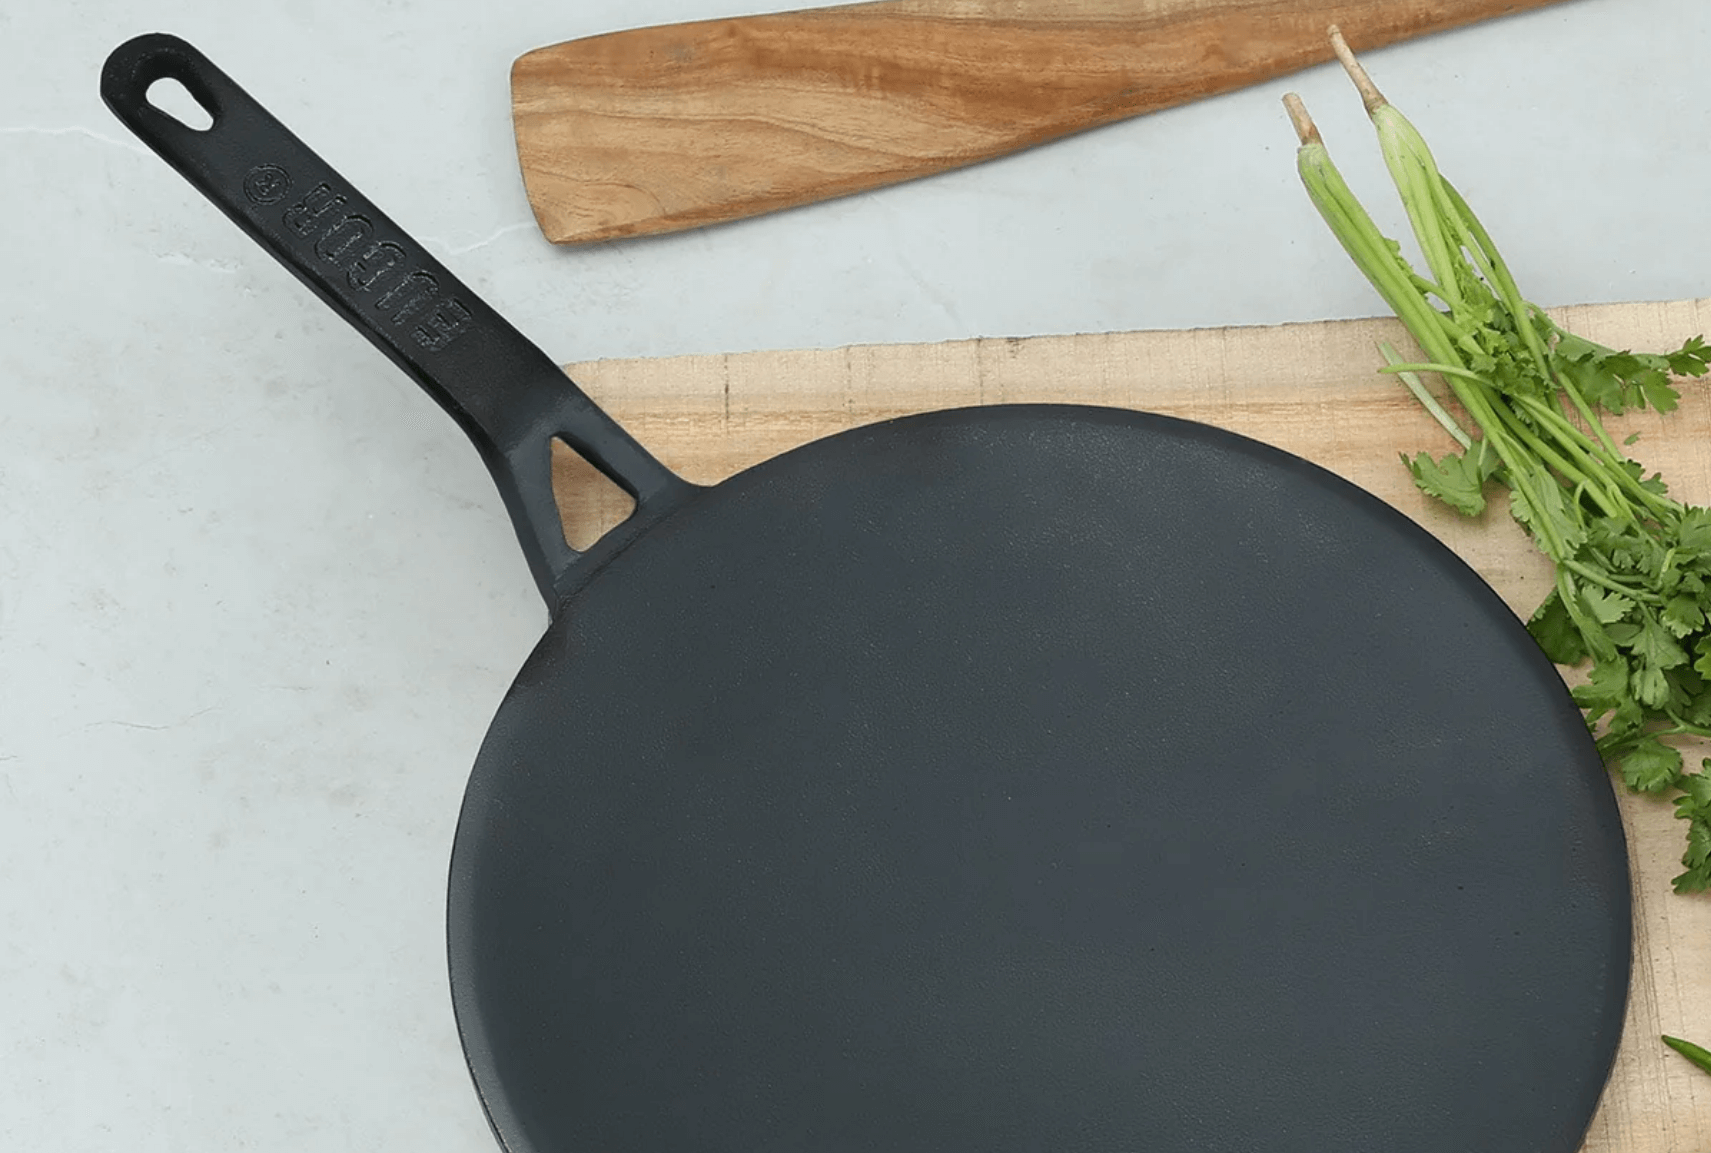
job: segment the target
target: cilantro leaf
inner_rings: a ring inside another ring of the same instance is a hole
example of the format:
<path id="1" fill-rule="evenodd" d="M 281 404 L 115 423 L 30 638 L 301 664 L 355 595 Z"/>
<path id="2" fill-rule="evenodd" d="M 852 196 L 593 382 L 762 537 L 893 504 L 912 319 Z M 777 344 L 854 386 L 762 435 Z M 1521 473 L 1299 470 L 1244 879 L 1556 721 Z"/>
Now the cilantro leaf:
<path id="1" fill-rule="evenodd" d="M 1628 475 L 1647 491 L 1660 496 L 1667 495 L 1667 486 L 1658 472 L 1646 478 L 1642 467 L 1638 462 L 1631 460 L 1624 460 L 1621 466 Z"/>
<path id="2" fill-rule="evenodd" d="M 1662 616 L 1663 624 L 1678 638 L 1685 638 L 1706 625 L 1706 615 L 1702 608 L 1692 595 L 1678 595 L 1667 602 L 1663 609 Z"/>
<path id="3" fill-rule="evenodd" d="M 1667 703 L 1671 695 L 1669 682 L 1666 674 L 1662 669 L 1650 664 L 1644 664 L 1635 670 L 1631 683 L 1634 697 L 1642 704 L 1655 709 L 1663 708 Z"/>
<path id="4" fill-rule="evenodd" d="M 1678 818 L 1689 822 L 1686 851 L 1680 860 L 1686 871 L 1672 880 L 1676 893 L 1704 892 L 1711 888 L 1711 758 L 1702 763 L 1701 772 L 1683 775 L 1678 782 L 1684 794 L 1676 800 L 1675 812 Z"/>
<path id="5" fill-rule="evenodd" d="M 1594 587 L 1588 587 L 1581 591 L 1581 600 L 1597 620 L 1605 624 L 1612 624 L 1622 619 L 1636 606 L 1634 601 L 1620 594 L 1610 592 Z"/>
<path id="6" fill-rule="evenodd" d="M 1617 656 L 1596 662 L 1591 671 L 1588 680 L 1572 690 L 1571 695 L 1578 706 L 1588 711 L 1589 719 L 1595 720 L 1616 707 L 1627 699 L 1631 671 L 1627 659 Z"/>
<path id="7" fill-rule="evenodd" d="M 1688 848 L 1682 858 L 1682 863 L 1688 867 L 1672 880 L 1675 893 L 1684 895 L 1703 893 L 1711 889 L 1711 823 L 1701 820 L 1690 824 L 1688 834 Z"/>
<path id="8" fill-rule="evenodd" d="M 1468 453 L 1452 453 L 1436 461 L 1428 453 L 1421 453 L 1411 459 L 1404 455 L 1402 459 L 1413 475 L 1417 486 L 1425 493 L 1449 505 L 1465 516 L 1477 516 L 1485 510 L 1487 504 L 1482 488 L 1491 475 L 1483 461 Z"/>
<path id="9" fill-rule="evenodd" d="M 1656 617 L 1648 614 L 1644 618 L 1633 644 L 1633 651 L 1645 663 L 1660 670 L 1687 663 L 1688 657 L 1664 624 Z"/>
<path id="10" fill-rule="evenodd" d="M 1647 403 L 1659 413 L 1668 413 L 1674 411 L 1678 405 L 1680 394 L 1671 384 L 1665 372 L 1657 370 L 1646 370 L 1636 376 L 1635 383 L 1640 389 Z"/>
<path id="11" fill-rule="evenodd" d="M 1641 637 L 1642 627 L 1639 623 L 1627 622 L 1617 622 L 1607 626 L 1606 633 L 1619 647 L 1632 649 Z"/>
<path id="12" fill-rule="evenodd" d="M 1638 699 L 1630 693 L 1623 698 L 1610 713 L 1607 723 L 1607 731 L 1630 735 L 1643 727 L 1650 714 Z"/>
<path id="13" fill-rule="evenodd" d="M 1609 351 L 1571 333 L 1561 332 L 1555 347 L 1559 373 L 1575 386 L 1589 405 L 1620 416 L 1626 409 L 1625 395 L 1621 380 L 1605 363 L 1604 357 Z"/>
<path id="14" fill-rule="evenodd" d="M 1624 780 L 1630 788 L 1638 792 L 1655 793 L 1665 790 L 1675 783 L 1682 771 L 1682 757 L 1679 751 L 1654 737 L 1647 737 L 1620 760 L 1620 770 Z"/>
<path id="15" fill-rule="evenodd" d="M 1701 554 L 1711 552 L 1711 509 L 1696 506 L 1686 509 L 1680 520 L 1677 535 L 1680 546 Z"/>
<path id="16" fill-rule="evenodd" d="M 1560 362 L 1571 364 L 1582 364 L 1594 362 L 1602 354 L 1607 354 L 1612 351 L 1604 346 L 1586 339 L 1572 332 L 1552 326 L 1551 332 L 1555 340 L 1554 349 Z"/>
<path id="17" fill-rule="evenodd" d="M 1711 685 L 1701 678 L 1697 687 L 1684 685 L 1684 694 L 1688 700 L 1680 711 L 1681 718 L 1689 724 L 1705 727 L 1711 727 Z M 1681 676 L 1681 670 L 1672 670 L 1672 675 Z"/>
<path id="18" fill-rule="evenodd" d="M 1707 346 L 1703 336 L 1695 336 L 1686 341 L 1679 350 L 1667 355 L 1669 371 L 1676 376 L 1699 377 L 1705 374 L 1711 362 L 1711 346 Z"/>
<path id="19" fill-rule="evenodd" d="M 1686 719 L 1689 711 L 1705 703 L 1705 681 L 1687 665 L 1673 667 L 1664 673 L 1668 686 L 1668 694 L 1663 709 L 1671 715 Z"/>
<path id="20" fill-rule="evenodd" d="M 1587 530 L 1578 516 L 1571 515 L 1570 506 L 1560 485 L 1551 479 L 1533 485 L 1538 507 L 1523 489 L 1516 488 L 1511 491 L 1510 511 L 1512 518 L 1529 530 L 1540 549 L 1548 555 L 1554 555 L 1547 526 L 1554 529 L 1564 548 L 1573 553 L 1587 540 Z"/>
<path id="21" fill-rule="evenodd" d="M 1684 792 L 1684 796 L 1678 800 L 1678 809 L 1686 808 L 1693 810 L 1683 816 L 1711 817 L 1711 757 L 1702 762 L 1700 773 L 1684 774 L 1680 786 Z"/>
<path id="22" fill-rule="evenodd" d="M 1700 338 L 1694 338 L 1672 353 L 1661 355 L 1612 350 L 1560 330 L 1554 349 L 1559 374 L 1575 387 L 1588 403 L 1618 416 L 1630 408 L 1651 407 L 1662 414 L 1675 410 L 1680 395 L 1671 383 L 1671 376 L 1700 376 L 1706 371 L 1707 357 L 1711 352 Z"/>
<path id="23" fill-rule="evenodd" d="M 1567 666 L 1577 665 L 1590 654 L 1583 635 L 1564 604 L 1559 593 L 1554 591 L 1536 610 L 1528 622 L 1529 631 L 1549 659 L 1555 664 Z"/>

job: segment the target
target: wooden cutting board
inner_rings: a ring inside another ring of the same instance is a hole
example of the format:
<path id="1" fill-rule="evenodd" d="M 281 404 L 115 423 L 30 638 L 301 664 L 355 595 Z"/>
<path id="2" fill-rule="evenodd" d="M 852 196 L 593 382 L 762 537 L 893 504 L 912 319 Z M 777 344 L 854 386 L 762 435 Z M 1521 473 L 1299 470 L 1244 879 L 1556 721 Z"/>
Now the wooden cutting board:
<path id="1" fill-rule="evenodd" d="M 1395 380 L 1376 375 L 1378 340 L 1409 344 L 1393 320 L 1366 320 L 1276 327 L 1067 336 L 595 362 L 569 367 L 586 391 L 678 473 L 706 484 L 810 440 L 856 425 L 927 409 L 1006 402 L 1061 402 L 1120 406 L 1196 419 L 1254 437 L 1312 460 L 1378 495 L 1433 532 L 1481 573 L 1519 614 L 1528 614 L 1549 588 L 1550 567 L 1499 509 L 1469 521 L 1420 496 L 1398 459 L 1399 452 L 1449 451 L 1448 439 Z M 1711 1079 L 1665 1048 L 1657 1037 L 1666 1032 L 1711 1045 L 1711 896 L 1680 897 L 1669 891 L 1685 837 L 1667 802 L 1622 794 L 1635 886 L 1635 966 L 1625 1040 L 1585 1153 L 1708 1153 L 1711 1149 Z M 1679 498 L 1711 505 L 1711 385 L 1689 382 L 1677 413 L 1631 415 L 1611 427 L 1642 434 L 1632 452 L 1644 465 L 1661 470 Z M 1658 350 L 1711 330 L 1711 300 L 1656 304 L 1580 306 L 1552 312 L 1572 330 L 1615 347 Z M 555 478 L 569 536 L 585 541 L 622 518 L 627 500 L 566 450 L 555 456 Z M 1685 748 L 1691 763 L 1711 753 L 1708 747 Z"/>

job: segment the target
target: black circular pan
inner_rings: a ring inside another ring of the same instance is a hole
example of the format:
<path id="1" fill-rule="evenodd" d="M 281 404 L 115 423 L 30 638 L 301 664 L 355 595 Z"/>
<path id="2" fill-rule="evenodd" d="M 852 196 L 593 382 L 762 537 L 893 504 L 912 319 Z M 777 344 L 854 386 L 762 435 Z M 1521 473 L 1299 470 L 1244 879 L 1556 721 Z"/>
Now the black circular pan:
<path id="1" fill-rule="evenodd" d="M 496 1132 L 514 1153 L 1039 1153 L 1046 1150 L 1230 1153 L 1573 1153 L 1613 1062 L 1626 994 L 1631 918 L 1624 839 L 1609 783 L 1560 678 L 1500 599 L 1450 551 L 1394 509 L 1321 469 L 1253 441 L 1174 419 L 1111 410 L 1017 406 L 938 413 L 857 429 L 772 460 L 698 495 L 601 567 L 557 617 L 504 703 L 472 776 L 453 853 L 449 924 L 454 999 L 471 1066 Z"/>

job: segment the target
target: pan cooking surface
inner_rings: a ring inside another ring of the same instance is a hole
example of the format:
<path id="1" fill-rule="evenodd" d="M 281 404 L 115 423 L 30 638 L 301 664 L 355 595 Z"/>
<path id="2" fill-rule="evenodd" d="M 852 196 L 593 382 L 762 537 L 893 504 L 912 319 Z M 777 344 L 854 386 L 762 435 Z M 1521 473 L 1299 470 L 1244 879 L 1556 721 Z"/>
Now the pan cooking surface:
<path id="1" fill-rule="evenodd" d="M 1558 677 L 1496 595 L 1430 536 L 1370 496 L 1293 457 L 1199 425 L 1103 409 L 999 408 L 936 414 L 853 431 L 772 461 L 698 496 L 600 569 L 558 616 L 502 709 L 472 777 L 454 853 L 449 915 L 454 996 L 475 1075 L 497 1129 L 513 1150 L 1164 1150 L 1430 1153 L 1576 1149 L 1611 1063 L 1627 984 L 1629 913 L 1623 838 L 1607 780 Z"/>

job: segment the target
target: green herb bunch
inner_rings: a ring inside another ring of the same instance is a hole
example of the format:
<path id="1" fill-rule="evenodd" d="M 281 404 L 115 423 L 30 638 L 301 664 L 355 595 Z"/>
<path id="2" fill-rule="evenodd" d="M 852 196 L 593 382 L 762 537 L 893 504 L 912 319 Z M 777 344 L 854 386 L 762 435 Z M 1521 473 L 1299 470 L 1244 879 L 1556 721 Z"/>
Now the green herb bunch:
<path id="1" fill-rule="evenodd" d="M 1456 452 L 1402 458 L 1422 490 L 1470 517 L 1485 510 L 1488 484 L 1507 487 L 1511 513 L 1555 565 L 1555 587 L 1528 622 L 1531 633 L 1552 661 L 1568 667 L 1590 663 L 1589 677 L 1572 691 L 1596 737 L 1599 751 L 1633 791 L 1670 796 L 1689 829 L 1678 893 L 1711 889 L 1711 758 L 1689 773 L 1673 738 L 1711 736 L 1711 510 L 1681 503 L 1618 446 L 1599 418 L 1638 409 L 1671 412 L 1679 397 L 1671 378 L 1703 376 L 1711 350 L 1698 336 L 1666 355 L 1621 352 L 1568 333 L 1521 295 L 1505 262 L 1467 203 L 1441 174 L 1419 131 L 1381 95 L 1333 27 L 1332 43 L 1360 91 L 1430 275 L 1415 271 L 1397 242 L 1384 236 L 1341 177 L 1298 96 L 1284 98 L 1301 140 L 1298 170 L 1312 201 L 1350 257 L 1413 336 L 1427 360 L 1410 364 L 1388 343 L 1381 348 L 1388 365 L 1460 447 Z M 1464 416 L 1459 421 L 1421 381 L 1418 372 L 1439 373 Z"/>

